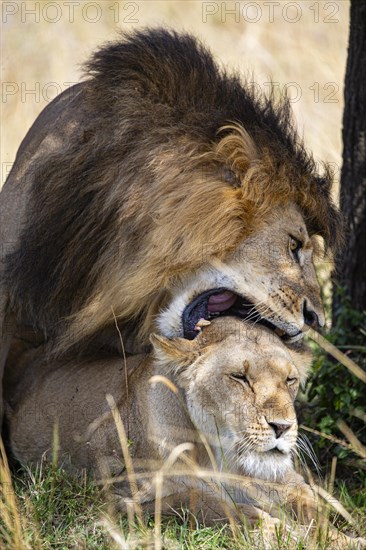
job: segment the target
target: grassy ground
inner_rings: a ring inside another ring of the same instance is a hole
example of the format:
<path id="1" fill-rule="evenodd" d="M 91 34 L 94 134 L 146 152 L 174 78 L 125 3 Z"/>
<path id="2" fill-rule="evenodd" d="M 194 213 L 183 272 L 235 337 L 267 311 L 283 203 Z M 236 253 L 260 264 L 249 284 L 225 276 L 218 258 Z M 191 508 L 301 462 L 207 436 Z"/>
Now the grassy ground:
<path id="1" fill-rule="evenodd" d="M 14 496 L 8 487 L 6 502 L 8 514 L 2 509 L 0 524 L 0 547 L 10 549 L 88 549 L 136 548 L 151 547 L 199 549 L 240 548 L 247 549 L 300 550 L 306 548 L 326 550 L 334 550 L 334 546 L 324 540 L 325 526 L 317 536 L 317 542 L 311 537 L 307 544 L 301 540 L 295 543 L 288 533 L 279 530 L 271 542 L 265 544 L 260 528 L 249 534 L 243 526 L 234 536 L 228 525 L 212 528 L 192 527 L 187 514 L 182 511 L 182 519 L 163 518 L 158 545 L 153 520 L 146 517 L 144 527 L 133 526 L 126 518 L 113 513 L 112 507 L 107 505 L 105 496 L 96 485 L 84 477 L 75 478 L 58 469 L 48 466 L 31 471 L 27 470 L 13 475 L 13 483 L 16 501 L 10 503 Z M 342 484 L 339 494 L 344 505 L 351 511 L 357 526 L 366 525 L 366 514 L 359 505 L 366 501 L 366 491 L 352 496 Z M 338 526 L 352 532 L 345 522 L 338 518 Z"/>

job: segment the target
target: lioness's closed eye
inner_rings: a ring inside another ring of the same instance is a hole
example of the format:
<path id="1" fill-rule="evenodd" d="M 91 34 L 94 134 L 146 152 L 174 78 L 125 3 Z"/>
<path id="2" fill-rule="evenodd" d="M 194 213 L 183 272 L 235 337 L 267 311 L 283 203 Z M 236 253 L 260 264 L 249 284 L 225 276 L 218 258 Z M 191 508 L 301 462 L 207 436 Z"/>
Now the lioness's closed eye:
<path id="1" fill-rule="evenodd" d="M 192 503 L 192 490 L 195 494 L 196 512 L 206 522 L 227 518 L 228 508 L 235 517 L 245 515 L 248 520 L 268 519 L 267 510 L 273 515 L 279 506 L 295 510 L 300 520 L 307 523 L 317 515 L 317 502 L 310 488 L 294 470 L 292 458 L 296 449 L 297 425 L 294 403 L 299 384 L 305 380 L 310 358 L 302 344 L 296 343 L 290 350 L 272 331 L 224 316 L 214 320 L 193 341 L 177 338 L 172 340 L 156 335 L 152 335 L 153 354 L 127 358 L 126 372 L 122 358 L 108 358 L 86 364 L 69 364 L 67 369 L 45 369 L 40 360 L 26 355 L 23 359 L 28 366 L 20 384 L 35 386 L 31 392 L 19 391 L 10 396 L 7 408 L 11 445 L 15 456 L 24 464 L 39 461 L 44 453 L 51 451 L 54 421 L 59 421 L 59 457 L 71 468 L 86 468 L 95 475 L 102 467 L 102 474 L 120 474 L 119 482 L 114 485 L 121 508 L 130 495 L 130 484 L 125 474 L 124 460 L 114 421 L 106 401 L 106 394 L 112 394 L 117 405 L 130 443 L 129 449 L 136 473 L 144 473 L 137 496 L 147 511 L 154 509 L 155 489 L 152 473 L 164 465 L 174 448 L 188 441 L 193 452 L 191 458 L 203 474 L 199 478 L 187 466 L 187 449 L 183 458 L 178 456 L 165 474 L 163 486 L 163 511 L 168 513 Z M 225 487 L 224 493 L 211 490 L 219 471 L 221 476 L 216 487 Z M 162 376 L 171 380 L 166 385 Z"/>

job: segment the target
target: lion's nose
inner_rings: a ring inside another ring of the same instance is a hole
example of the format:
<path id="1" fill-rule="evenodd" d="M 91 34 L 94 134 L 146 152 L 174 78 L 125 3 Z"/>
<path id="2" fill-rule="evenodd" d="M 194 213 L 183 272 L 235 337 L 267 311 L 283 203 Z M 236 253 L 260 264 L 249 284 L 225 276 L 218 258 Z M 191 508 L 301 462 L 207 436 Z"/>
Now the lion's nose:
<path id="1" fill-rule="evenodd" d="M 278 438 L 287 431 L 288 431 L 291 426 L 291 424 L 283 424 L 279 423 L 269 422 L 268 424 L 271 426 L 275 433 L 276 437 L 277 438 Z"/>
<path id="2" fill-rule="evenodd" d="M 314 310 L 307 300 L 304 300 L 303 307 L 303 313 L 305 324 L 315 329 L 319 329 L 322 326 L 324 326 L 324 322 L 319 320 L 319 316 Z"/>

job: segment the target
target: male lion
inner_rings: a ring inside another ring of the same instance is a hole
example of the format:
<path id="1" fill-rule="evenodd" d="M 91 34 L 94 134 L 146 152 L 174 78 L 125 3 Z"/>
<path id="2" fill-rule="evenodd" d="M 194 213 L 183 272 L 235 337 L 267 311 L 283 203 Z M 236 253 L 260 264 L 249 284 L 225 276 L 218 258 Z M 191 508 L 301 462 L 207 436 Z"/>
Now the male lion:
<path id="1" fill-rule="evenodd" d="M 214 320 L 192 341 L 179 338 L 171 339 L 153 335 L 154 356 L 136 355 L 128 358 L 125 367 L 121 358 L 101 358 L 88 364 L 82 361 L 56 364 L 46 368 L 42 351 L 32 350 L 20 359 L 24 366 L 24 372 L 8 394 L 7 412 L 11 447 L 16 458 L 23 464 L 35 463 L 52 450 L 54 423 L 58 426 L 59 458 L 67 467 L 86 468 L 95 474 L 99 469 L 104 477 L 107 471 L 120 478 L 114 487 L 117 501 L 123 509 L 131 493 L 128 465 L 122 452 L 114 419 L 106 401 L 106 394 L 112 394 L 125 427 L 139 491 L 133 495 L 148 510 L 153 511 L 156 487 L 152 481 L 153 473 L 162 468 L 166 475 L 162 489 L 163 511 L 169 513 L 184 506 L 192 508 L 207 523 L 223 518 L 230 512 L 235 518 L 243 514 L 249 522 L 261 518 L 267 522 L 286 508 L 296 513 L 300 521 L 307 524 L 317 517 L 317 501 L 311 489 L 293 467 L 292 456 L 296 452 L 297 424 L 294 402 L 300 384 L 305 381 L 311 356 L 300 341 L 287 347 L 269 329 L 228 317 Z M 337 540 L 346 541 L 343 535 L 334 535 Z M 197 466 L 202 473 L 197 478 Z"/>
<path id="2" fill-rule="evenodd" d="M 195 338 L 198 319 L 227 313 L 261 322 L 288 340 L 301 337 L 307 325 L 323 326 L 324 316 L 313 261 L 314 236 L 320 235 L 331 250 L 340 239 L 339 215 L 330 198 L 331 181 L 329 170 L 319 176 L 312 156 L 307 153 L 292 124 L 288 102 L 258 96 L 254 88 L 216 66 L 210 53 L 192 36 L 159 29 L 136 31 L 96 52 L 86 66 L 88 79 L 60 95 L 41 113 L 21 145 L 13 168 L 0 196 L 0 241 L 6 253 L 2 268 L 0 296 L 0 324 L 2 364 L 6 359 L 14 328 L 38 333 L 53 356 L 67 353 L 92 355 L 98 350 L 115 350 L 120 346 L 114 320 L 118 323 L 127 351 L 135 353 L 149 346 L 148 336 L 155 328 L 156 315 L 164 310 L 159 329 L 166 335 Z"/>

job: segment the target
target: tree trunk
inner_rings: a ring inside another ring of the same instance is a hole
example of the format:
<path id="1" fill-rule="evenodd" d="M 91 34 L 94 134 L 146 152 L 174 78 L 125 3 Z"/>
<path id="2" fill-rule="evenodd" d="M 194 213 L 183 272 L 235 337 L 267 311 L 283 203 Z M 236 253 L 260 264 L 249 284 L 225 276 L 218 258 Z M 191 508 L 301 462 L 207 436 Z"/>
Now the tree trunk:
<path id="1" fill-rule="evenodd" d="M 345 104 L 343 120 L 343 163 L 341 175 L 340 207 L 344 217 L 346 231 L 344 248 L 336 259 L 336 281 L 345 287 L 351 301 L 351 306 L 356 310 L 361 311 L 366 309 L 366 0 L 351 0 L 351 16 L 348 55 L 344 90 Z M 334 295 L 333 319 L 335 323 L 340 300 L 335 284 Z"/>

